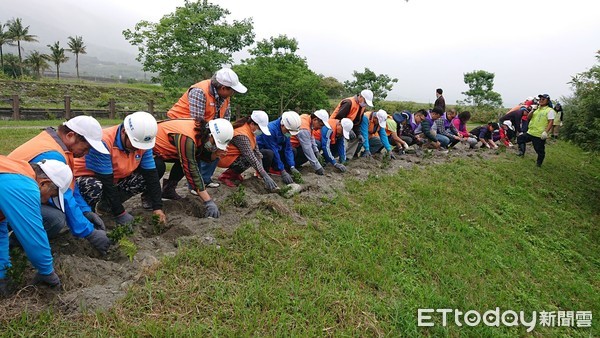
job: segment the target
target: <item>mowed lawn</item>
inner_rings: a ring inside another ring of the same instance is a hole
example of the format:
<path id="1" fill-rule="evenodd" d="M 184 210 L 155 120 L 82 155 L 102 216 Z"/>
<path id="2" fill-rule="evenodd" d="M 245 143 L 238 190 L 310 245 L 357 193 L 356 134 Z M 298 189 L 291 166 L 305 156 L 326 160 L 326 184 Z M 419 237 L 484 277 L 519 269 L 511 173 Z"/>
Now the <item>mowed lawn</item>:
<path id="1" fill-rule="evenodd" d="M 434 315 L 434 327 L 417 327 L 418 308 L 476 310 L 482 313 L 491 309 L 525 311 L 528 321 L 533 311 L 593 311 L 592 328 L 543 327 L 538 323 L 532 334 L 539 336 L 600 336 L 600 158 L 563 141 L 548 146 L 546 162 L 542 168 L 536 168 L 532 147 L 523 160 L 512 153 L 502 153 L 492 160 L 483 160 L 477 156 L 437 165 L 424 165 L 389 176 L 371 175 L 362 181 L 347 175 L 346 187 L 336 197 L 307 200 L 300 195 L 288 203 L 296 215 L 282 215 L 266 211 L 247 221 L 232 235 L 220 234 L 217 245 L 185 244 L 176 256 L 163 259 L 162 264 L 141 283 L 135 285 L 124 299 L 108 312 L 63 315 L 51 310 L 40 315 L 26 314 L 2 323 L 2 334 L 32 336 L 302 336 L 456 336 L 475 337 L 528 335 L 525 327 L 456 326 L 452 316 L 446 327 L 441 325 L 441 315 Z"/>

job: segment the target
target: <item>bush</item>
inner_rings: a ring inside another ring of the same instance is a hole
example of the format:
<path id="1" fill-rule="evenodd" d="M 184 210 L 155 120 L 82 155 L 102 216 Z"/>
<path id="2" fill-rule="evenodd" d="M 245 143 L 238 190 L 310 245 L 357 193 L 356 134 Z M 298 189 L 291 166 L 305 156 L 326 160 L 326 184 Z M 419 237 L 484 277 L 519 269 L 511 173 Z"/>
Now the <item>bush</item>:
<path id="1" fill-rule="evenodd" d="M 574 76 L 571 82 L 574 92 L 573 97 L 564 99 L 563 110 L 564 117 L 563 122 L 564 125 L 562 131 L 564 136 L 578 145 L 587 150 L 600 151 L 600 64 L 596 64 L 589 70 Z M 598 51 L 596 57 L 600 62 L 600 51 Z"/>

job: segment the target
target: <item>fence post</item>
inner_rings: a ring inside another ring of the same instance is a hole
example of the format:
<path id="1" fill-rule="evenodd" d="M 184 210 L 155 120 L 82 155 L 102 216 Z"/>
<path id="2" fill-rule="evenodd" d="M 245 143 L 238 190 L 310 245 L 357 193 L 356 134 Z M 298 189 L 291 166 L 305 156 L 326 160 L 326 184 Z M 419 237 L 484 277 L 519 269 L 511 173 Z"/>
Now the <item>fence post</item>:
<path id="1" fill-rule="evenodd" d="M 151 98 L 148 102 L 148 113 L 152 115 L 154 115 L 154 102 Z"/>
<path id="2" fill-rule="evenodd" d="M 19 95 L 17 94 L 13 95 L 12 94 L 12 99 L 13 117 L 12 115 L 13 120 L 20 120 L 20 107 L 19 109 L 20 102 Z"/>
<path id="3" fill-rule="evenodd" d="M 66 120 L 69 120 L 71 117 L 71 103 L 70 96 L 66 95 L 64 98 L 65 117 Z"/>
<path id="4" fill-rule="evenodd" d="M 109 119 L 115 119 L 115 109 L 116 111 L 115 104 L 115 99 L 113 98 L 112 97 L 109 101 Z"/>

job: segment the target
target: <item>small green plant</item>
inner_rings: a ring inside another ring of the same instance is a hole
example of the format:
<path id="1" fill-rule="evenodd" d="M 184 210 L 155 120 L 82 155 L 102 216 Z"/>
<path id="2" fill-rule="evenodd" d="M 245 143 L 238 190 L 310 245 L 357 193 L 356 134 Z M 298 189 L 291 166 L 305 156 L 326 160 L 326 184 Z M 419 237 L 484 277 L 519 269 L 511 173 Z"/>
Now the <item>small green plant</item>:
<path id="1" fill-rule="evenodd" d="M 160 216 L 156 215 L 152 215 L 152 218 L 151 223 L 153 232 L 155 235 L 159 235 L 165 232 L 166 228 L 165 224 L 162 222 L 160 222 Z"/>
<path id="2" fill-rule="evenodd" d="M 108 233 L 107 236 L 113 243 L 118 243 L 121 239 L 131 235 L 133 234 L 133 229 L 132 224 L 123 224 L 125 225 L 120 225 L 116 226 L 113 230 Z"/>
<path id="3" fill-rule="evenodd" d="M 27 259 L 25 255 L 21 249 L 14 248 L 10 250 L 11 266 L 7 268 L 6 272 L 6 276 L 11 280 L 14 285 L 22 285 L 24 281 L 24 273 L 27 267 Z"/>
<path id="4" fill-rule="evenodd" d="M 233 205 L 237 207 L 247 207 L 248 205 L 247 201 L 246 200 L 246 196 L 245 189 L 243 185 L 239 185 L 237 190 L 228 197 L 228 201 Z"/>
<path id="5" fill-rule="evenodd" d="M 292 177 L 294 182 L 298 184 L 300 184 L 304 183 L 304 181 L 301 174 L 297 172 L 292 172 Z"/>
<path id="6" fill-rule="evenodd" d="M 389 153 L 387 153 L 383 155 L 382 161 L 380 167 L 381 169 L 385 169 L 389 167 L 391 164 L 391 157 Z"/>
<path id="7" fill-rule="evenodd" d="M 278 193 L 279 195 L 284 197 L 288 195 L 286 194 L 292 189 L 291 186 L 287 185 L 286 185 L 282 187 L 278 190 Z"/>
<path id="8" fill-rule="evenodd" d="M 136 245 L 131 241 L 127 238 L 121 238 L 118 242 L 120 250 L 124 253 L 126 254 L 130 261 L 133 261 L 133 259 L 138 249 Z"/>

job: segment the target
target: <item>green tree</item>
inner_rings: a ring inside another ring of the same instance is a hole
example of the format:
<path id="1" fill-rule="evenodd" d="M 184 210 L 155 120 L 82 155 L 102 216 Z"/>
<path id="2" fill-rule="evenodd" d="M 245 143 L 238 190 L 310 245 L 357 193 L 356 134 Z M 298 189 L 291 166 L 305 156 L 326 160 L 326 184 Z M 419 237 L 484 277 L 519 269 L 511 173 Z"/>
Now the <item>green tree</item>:
<path id="1" fill-rule="evenodd" d="M 37 42 L 36 36 L 29 34 L 29 26 L 24 27 L 22 23 L 21 18 L 18 18 L 7 21 L 7 25 L 8 29 L 7 33 L 10 40 L 17 43 L 20 72 L 20 73 L 23 74 L 22 65 L 21 41 L 30 42 Z"/>
<path id="2" fill-rule="evenodd" d="M 3 45 L 12 43 L 7 31 L 4 31 L 5 24 L 0 24 L 0 69 L 4 69 L 4 60 L 3 49 Z"/>
<path id="3" fill-rule="evenodd" d="M 87 53 L 86 48 L 83 41 L 82 36 L 77 36 L 73 37 L 69 36 L 68 38 L 69 40 L 68 44 L 69 48 L 68 51 L 72 52 L 76 57 L 76 63 L 75 61 L 77 78 L 79 79 L 79 64 L 78 60 L 79 58 L 79 54 L 85 54 Z"/>
<path id="4" fill-rule="evenodd" d="M 464 82 L 469 86 L 469 90 L 461 93 L 467 97 L 464 101 L 461 101 L 461 103 L 473 105 L 477 107 L 481 107 L 498 108 L 502 106 L 502 102 L 501 95 L 493 90 L 495 74 L 482 70 L 479 70 L 464 74 Z"/>
<path id="5" fill-rule="evenodd" d="M 575 75 L 570 83 L 573 89 L 573 96 L 566 99 L 563 105 L 564 125 L 562 132 L 565 137 L 587 150 L 600 151 L 600 50 L 596 54 L 597 63 L 590 70 Z"/>
<path id="6" fill-rule="evenodd" d="M 17 56 L 13 54 L 9 53 L 4 56 L 4 59 L 3 72 L 14 78 L 17 78 L 21 76 L 21 71 L 22 69 L 18 66 L 20 65 L 19 61 L 18 56 Z"/>
<path id="7" fill-rule="evenodd" d="M 37 78 L 41 78 L 41 72 L 45 70 L 50 68 L 49 64 L 46 61 L 48 60 L 49 56 L 34 50 L 25 60 L 25 62 L 35 73 Z"/>
<path id="8" fill-rule="evenodd" d="M 340 81 L 333 77 L 326 77 L 320 73 L 321 81 L 321 85 L 324 89 L 329 99 L 335 99 L 343 97 L 345 93 L 345 87 Z"/>
<path id="9" fill-rule="evenodd" d="M 200 80 L 208 78 L 223 65 L 233 63 L 232 54 L 253 43 L 254 39 L 253 24 L 251 19 L 245 19 L 240 21 L 234 20 L 231 24 L 226 21 L 229 11 L 206 1 L 195 1 L 186 0 L 183 7 L 178 7 L 175 12 L 162 17 L 158 23 L 143 21 L 138 22 L 133 30 L 128 29 L 123 31 L 123 35 L 132 45 L 137 46 L 139 52 L 137 60 L 141 62 L 145 71 L 154 72 L 160 75 L 152 80 L 160 82 L 166 87 L 175 87 L 188 86 Z"/>
<path id="10" fill-rule="evenodd" d="M 65 49 L 61 47 L 60 48 L 59 41 L 57 41 L 52 45 L 46 45 L 50 48 L 51 52 L 52 53 L 48 56 L 48 60 L 53 62 L 56 66 L 56 70 L 57 80 L 60 80 L 59 74 L 60 64 L 65 62 L 69 60 L 69 57 L 65 56 Z"/>
<path id="11" fill-rule="evenodd" d="M 378 75 L 366 67 L 363 73 L 354 71 L 352 75 L 356 79 L 352 81 L 345 81 L 344 85 L 347 91 L 352 94 L 358 93 L 364 89 L 370 89 L 374 95 L 374 102 L 384 101 L 387 96 L 387 94 L 392 88 L 394 83 L 398 82 L 398 78 L 391 78 L 387 75 L 384 74 Z"/>
<path id="12" fill-rule="evenodd" d="M 295 54 L 298 49 L 297 41 L 284 35 L 257 42 L 257 46 L 249 51 L 253 58 L 243 60 L 241 64 L 234 67 L 234 69 L 242 81 L 249 89 L 245 95 L 234 96 L 234 100 L 242 106 L 242 111 L 246 113 L 255 109 L 266 110 L 272 117 L 277 116 L 284 111 L 298 108 L 302 111 L 309 112 L 321 108 L 328 108 L 329 103 L 324 89 L 321 85 L 321 78 L 309 69 L 305 59 Z"/>

